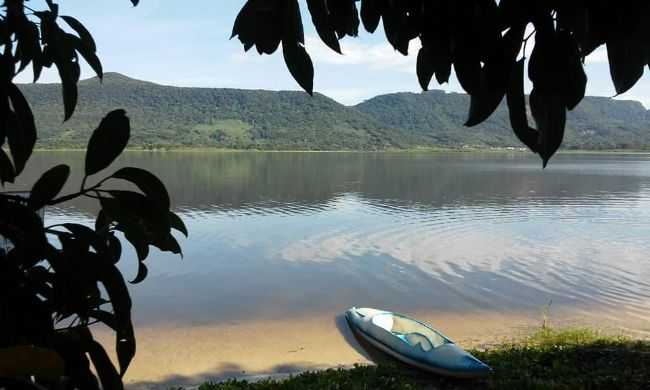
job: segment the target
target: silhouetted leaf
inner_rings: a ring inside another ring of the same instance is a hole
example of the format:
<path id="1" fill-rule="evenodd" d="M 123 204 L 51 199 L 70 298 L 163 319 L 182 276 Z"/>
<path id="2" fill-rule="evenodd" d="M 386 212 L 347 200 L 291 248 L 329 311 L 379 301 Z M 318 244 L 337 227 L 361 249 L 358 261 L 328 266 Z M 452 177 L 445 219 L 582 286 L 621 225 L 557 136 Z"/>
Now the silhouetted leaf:
<path id="1" fill-rule="evenodd" d="M 538 132 L 530 127 L 528 121 L 526 111 L 526 106 L 524 90 L 524 77 L 525 59 L 520 59 L 515 65 L 512 70 L 509 84 L 507 90 L 507 102 L 511 126 L 518 139 L 522 142 L 532 151 L 538 153 Z"/>
<path id="2" fill-rule="evenodd" d="M 35 266 L 26 271 L 26 285 L 46 300 L 54 299 L 53 289 L 51 285 L 56 280 L 55 273 L 50 271 L 43 266 Z"/>
<path id="3" fill-rule="evenodd" d="M 170 224 L 172 228 L 184 234 L 185 237 L 188 237 L 188 231 L 184 223 L 180 217 L 174 213 L 170 211 L 169 214 Z"/>
<path id="4" fill-rule="evenodd" d="M 632 39 L 617 38 L 608 40 L 606 43 L 611 75 L 617 94 L 624 93 L 634 86 L 643 74 L 645 66 L 647 62 L 645 48 L 639 41 Z"/>
<path id="5" fill-rule="evenodd" d="M 459 82 L 464 91 L 471 95 L 476 93 L 479 91 L 481 83 L 481 66 L 479 60 L 459 59 L 454 59 L 454 69 Z"/>
<path id="6" fill-rule="evenodd" d="M 438 47 L 434 46 L 432 49 L 432 53 L 434 64 L 436 81 L 440 84 L 448 83 L 451 73 L 452 65 L 451 53 L 449 47 L 445 45 L 446 42 L 442 41 L 438 41 L 439 45 Z"/>
<path id="7" fill-rule="evenodd" d="M 329 47 L 337 53 L 341 54 L 341 50 L 328 10 L 327 0 L 307 0 L 308 9 L 312 17 L 313 23 L 321 40 Z"/>
<path id="8" fill-rule="evenodd" d="M 122 230 L 125 236 L 125 238 L 129 241 L 136 251 L 137 257 L 140 262 L 144 261 L 148 257 L 149 251 L 149 242 L 146 236 L 140 227 L 132 225 L 118 225 L 118 229 Z"/>
<path id="9" fill-rule="evenodd" d="M 20 66 L 17 72 L 18 73 L 22 72 L 31 61 L 34 67 L 40 67 L 39 62 L 41 55 L 41 50 L 39 33 L 37 25 L 25 18 L 17 32 L 17 37 L 18 41 L 16 54 L 20 59 Z M 40 69 L 34 68 L 35 75 L 40 74 Z"/>
<path id="10" fill-rule="evenodd" d="M 37 210 L 48 204 L 51 201 L 59 194 L 69 177 L 70 171 L 69 166 L 62 164 L 63 165 L 58 165 L 45 172 L 32 187 L 29 200 L 31 207 Z"/>
<path id="11" fill-rule="evenodd" d="M 335 31 L 339 38 L 342 38 L 346 35 L 354 37 L 358 36 L 358 29 L 360 22 L 356 5 L 356 0 L 339 0 L 337 1 L 328 1 L 327 5 L 329 10 L 330 19 Z"/>
<path id="12" fill-rule="evenodd" d="M 131 311 L 132 303 L 125 283 L 121 273 L 114 265 L 106 264 L 101 263 L 102 267 L 97 269 L 98 279 L 104 286 L 108 295 L 114 311 L 117 331 L 116 340 L 116 351 L 120 367 L 120 375 L 123 376 L 127 369 L 135 353 L 136 346 L 131 319 Z"/>
<path id="13" fill-rule="evenodd" d="M 156 238 L 151 244 L 163 251 L 169 252 L 183 256 L 181 248 L 177 241 L 171 234 L 168 234 L 164 237 Z"/>
<path id="14" fill-rule="evenodd" d="M 578 105 L 585 96 L 587 81 L 587 76 L 584 70 L 582 62 L 580 58 L 579 50 L 574 38 L 565 31 L 560 32 L 560 43 L 563 47 L 567 63 L 566 82 L 566 105 L 567 109 L 572 110 Z"/>
<path id="15" fill-rule="evenodd" d="M 291 74 L 301 87 L 311 95 L 313 92 L 313 82 L 314 72 L 312 62 L 303 45 L 304 41 L 304 33 L 301 19 L 299 6 L 297 0 L 288 0 L 285 5 L 283 20 L 285 24 L 285 28 L 282 40 L 283 54 L 285 62 Z"/>
<path id="16" fill-rule="evenodd" d="M 6 182 L 13 183 L 15 178 L 14 168 L 9 158 L 4 150 L 0 149 L 0 182 L 3 186 Z"/>
<path id="17" fill-rule="evenodd" d="M 16 176 L 20 174 L 23 170 L 27 161 L 31 155 L 37 138 L 34 118 L 30 106 L 17 86 L 10 82 L 8 90 L 8 93 L 16 115 L 10 115 L 10 125 L 7 130 L 7 136 L 9 143 L 10 150 L 13 160 Z"/>
<path id="18" fill-rule="evenodd" d="M 34 57 L 32 62 L 33 74 L 33 82 L 35 83 L 39 80 L 42 73 L 43 66 L 44 62 L 43 57 L 43 52 L 39 41 L 37 40 L 36 44 L 34 47 L 34 52 L 35 50 Z M 35 34 L 38 38 L 38 28 L 33 22 L 31 28 L 32 30 L 32 34 Z"/>
<path id="19" fill-rule="evenodd" d="M 105 229 L 109 226 L 112 221 L 108 216 L 104 210 L 100 210 L 97 215 L 95 223 L 95 229 L 98 233 L 99 232 Z"/>
<path id="20" fill-rule="evenodd" d="M 7 137 L 11 110 L 9 100 L 8 84 L 4 83 L 0 83 L 0 150 L 4 145 Z M 8 67 L 4 60 L 4 56 L 0 56 L 0 75 L 2 74 L 2 70 Z M 7 71 L 7 77 L 10 77 L 8 73 Z"/>
<path id="21" fill-rule="evenodd" d="M 113 389 L 120 390 L 124 388 L 121 378 L 109 357 L 101 344 L 94 340 L 89 340 L 87 349 L 90 357 L 102 384 L 102 389 Z"/>
<path id="22" fill-rule="evenodd" d="M 90 331 L 87 327 L 75 327 L 58 333 L 58 335 L 61 339 L 59 343 L 59 348 L 66 358 L 66 374 L 83 369 L 79 367 L 72 369 L 68 367 L 73 361 L 79 359 L 75 356 L 84 356 L 88 354 L 100 379 L 103 389 L 110 389 L 123 390 L 123 384 L 121 378 L 101 344 L 94 340 Z M 93 389 L 98 387 L 92 384 L 88 378 L 85 385 L 77 384 L 81 388 L 86 388 Z M 84 363 L 84 371 L 88 370 L 87 363 Z M 76 374 L 73 379 L 78 379 Z M 89 371 L 86 375 L 91 375 Z"/>
<path id="23" fill-rule="evenodd" d="M 388 41 L 393 47 L 397 51 L 404 55 L 408 55 L 409 37 L 405 32 L 407 26 L 406 23 L 406 15 L 402 2 L 391 2 L 391 7 L 387 7 L 382 14 L 383 27 Z"/>
<path id="24" fill-rule="evenodd" d="M 248 19 L 247 14 L 252 6 L 250 1 L 246 1 L 242 8 L 238 14 L 233 24 L 233 28 L 231 33 L 230 40 L 236 36 L 240 36 L 240 40 L 243 44 L 244 42 L 241 37 L 241 34 L 244 28 L 243 24 L 248 23 Z"/>
<path id="25" fill-rule="evenodd" d="M 114 265 L 121 259 L 122 248 L 120 240 L 112 233 L 110 233 L 107 238 L 105 251 L 101 253 L 108 258 Z"/>
<path id="26" fill-rule="evenodd" d="M 313 83 L 314 71 L 312 62 L 304 47 L 297 43 L 287 42 L 283 43 L 283 53 L 286 64 L 291 74 L 298 83 L 305 91 L 311 95 L 313 95 Z"/>
<path id="27" fill-rule="evenodd" d="M 169 210 L 161 207 L 158 203 L 152 202 L 145 196 L 137 192 L 129 191 L 109 190 L 108 192 L 118 204 L 119 208 L 116 220 L 120 223 L 142 227 L 148 238 L 156 236 L 165 236 L 171 231 L 171 227 L 169 217 Z"/>
<path id="28" fill-rule="evenodd" d="M 126 180 L 136 185 L 147 197 L 149 199 L 157 203 L 161 208 L 168 209 L 170 208 L 170 200 L 169 195 L 163 183 L 153 174 L 143 169 L 131 167 L 127 167 L 119 170 L 112 175 L 113 178 Z"/>
<path id="29" fill-rule="evenodd" d="M 22 202 L 11 201 L 3 197 L 0 197 L 0 234 L 13 243 L 16 249 L 16 253 L 20 253 L 19 258 L 14 259 L 25 269 L 33 266 L 41 260 L 42 260 L 48 247 L 48 243 L 43 226 L 43 222 L 39 216 L 33 210 L 22 204 Z"/>
<path id="30" fill-rule="evenodd" d="M 78 92 L 77 83 L 79 79 L 80 70 L 78 62 L 69 61 L 55 60 L 55 64 L 59 73 L 61 80 L 63 97 L 64 111 L 64 121 L 70 119 L 74 112 L 77 104 L 78 96 Z"/>
<path id="31" fill-rule="evenodd" d="M 73 39 L 72 41 L 76 50 L 81 54 L 84 59 L 91 67 L 98 77 L 101 79 L 103 78 L 103 68 L 101 63 L 94 50 L 92 50 L 86 46 L 78 39 Z"/>
<path id="32" fill-rule="evenodd" d="M 560 47 L 559 34 L 550 27 L 546 27 L 546 30 L 539 30 L 536 34 L 536 39 L 534 47 L 530 56 L 528 67 L 528 75 L 534 87 L 547 91 L 553 91 L 557 92 L 566 88 L 566 76 L 568 63 L 566 58 L 562 58 L 562 51 Z M 552 23 L 552 18 L 548 23 Z M 541 26 L 545 26 L 542 22 Z"/>
<path id="33" fill-rule="evenodd" d="M 285 26 L 282 39 L 284 44 L 285 41 L 292 42 L 297 42 L 304 45 L 305 41 L 304 34 L 304 29 L 302 21 L 301 13 L 299 4 L 297 0 L 286 0 L 284 11 L 283 20 Z"/>
<path id="34" fill-rule="evenodd" d="M 144 262 L 140 261 L 138 264 L 138 272 L 134 280 L 130 281 L 131 284 L 138 284 L 142 282 L 147 277 L 148 271 L 148 270 Z"/>
<path id="35" fill-rule="evenodd" d="M 48 38 L 48 44 L 43 54 L 44 60 L 47 56 L 51 56 L 51 59 L 56 67 L 61 81 L 64 110 L 64 121 L 67 121 L 73 114 L 77 105 L 78 95 L 77 83 L 80 77 L 80 67 L 76 51 L 77 43 L 79 38 L 71 34 L 66 33 L 58 27 L 55 22 L 47 19 L 42 19 L 42 24 L 51 24 L 49 29 L 53 30 L 49 33 L 55 37 Z M 46 66 L 50 65 L 43 63 Z"/>
<path id="36" fill-rule="evenodd" d="M 127 370 L 130 363 L 135 355 L 136 349 L 136 342 L 134 334 L 132 325 L 127 329 L 117 333 L 118 338 L 116 344 L 116 352 L 118 357 L 118 361 L 120 366 L 120 375 L 123 377 Z"/>
<path id="37" fill-rule="evenodd" d="M 138 5 L 140 0 L 131 0 L 132 4 L 135 6 L 137 6 Z"/>
<path id="38" fill-rule="evenodd" d="M 53 0 L 46 0 L 46 2 L 49 8 L 52 13 L 54 18 L 58 17 L 59 8 L 58 4 L 54 3 Z"/>
<path id="39" fill-rule="evenodd" d="M 113 330 L 117 330 L 117 322 L 114 314 L 110 312 L 103 310 L 95 309 L 89 311 L 88 316 L 96 319 L 100 321 Z"/>
<path id="40" fill-rule="evenodd" d="M 136 251 L 139 260 L 142 261 L 149 255 L 149 240 L 144 230 L 146 224 L 151 224 L 151 221 L 145 221 L 138 213 L 147 211 L 145 210 L 138 210 L 146 203 L 146 198 L 142 195 L 132 192 L 129 196 L 127 191 L 110 191 L 113 196 L 117 195 L 121 199 L 115 198 L 104 198 L 100 199 L 102 210 L 106 216 L 105 220 L 113 220 L 118 222 L 116 229 L 123 232 L 126 238 L 133 246 Z M 164 226 L 158 228 L 164 230 Z M 135 199 L 130 199 L 132 195 Z"/>
<path id="41" fill-rule="evenodd" d="M 62 225 L 62 226 L 69 231 L 75 235 L 76 239 L 83 241 L 94 248 L 99 254 L 104 248 L 96 232 L 92 229 L 84 225 L 71 223 L 66 223 Z"/>
<path id="42" fill-rule="evenodd" d="M 485 87 L 481 87 L 481 89 L 472 95 L 470 95 L 470 106 L 468 119 L 465 123 L 465 126 L 471 127 L 479 124 L 486 120 L 494 112 L 501 102 L 505 94 L 505 89 L 494 89 L 490 90 Z M 486 84 L 488 81 L 482 81 L 482 84 Z M 482 77 L 486 76 L 484 71 Z"/>
<path id="43" fill-rule="evenodd" d="M 549 160 L 561 145 L 563 139 L 566 120 L 566 109 L 564 96 L 556 94 L 539 92 L 534 88 L 530 95 L 530 100 L 531 112 L 536 122 L 539 133 L 539 153 L 542 158 L 544 168 Z"/>
<path id="44" fill-rule="evenodd" d="M 516 58 L 521 48 L 525 30 L 524 26 L 512 27 L 496 44 L 493 50 L 485 61 L 481 74 L 480 87 L 475 93 L 470 96 L 470 107 L 468 121 L 464 124 L 467 126 L 474 126 L 483 122 L 494 112 L 502 101 L 511 78 L 511 71 Z"/>
<path id="45" fill-rule="evenodd" d="M 110 112 L 107 116 L 103 118 L 98 127 L 93 133 L 91 137 L 87 148 L 85 166 L 85 174 L 88 176 L 95 174 L 109 166 L 122 152 L 126 146 L 130 137 L 130 123 L 125 111 L 120 109 Z"/>
<path id="46" fill-rule="evenodd" d="M 52 341 L 55 349 L 63 358 L 65 362 L 65 374 L 68 378 L 68 385 L 73 388 L 94 390 L 92 389 L 99 389 L 99 384 L 96 377 L 93 374 L 90 368 L 90 360 L 88 360 L 86 342 L 88 337 L 83 337 L 79 331 L 82 328 L 74 328 L 72 329 L 55 332 Z"/>
<path id="47" fill-rule="evenodd" d="M 282 5 L 285 1 L 275 0 L 248 0 L 244 6 L 236 19 L 233 30 L 233 36 L 238 35 L 246 50 L 255 45 L 259 54 L 271 54 L 276 51 L 281 41 L 285 27 L 280 21 L 282 17 Z"/>
<path id="48" fill-rule="evenodd" d="M 379 0 L 361 0 L 361 19 L 366 30 L 371 33 L 374 33 L 378 26 L 380 22 L 381 16 L 381 11 L 379 3 Z"/>
<path id="49" fill-rule="evenodd" d="M 434 62 L 430 53 L 428 49 L 422 46 L 418 53 L 416 69 L 418 80 L 422 89 L 426 91 L 433 76 L 435 71 L 434 66 Z"/>
<path id="50" fill-rule="evenodd" d="M 526 24 L 529 22 L 531 15 L 531 3 L 529 2 L 518 0 L 500 0 L 498 5 L 501 22 L 506 26 Z"/>
<path id="51" fill-rule="evenodd" d="M 69 16 L 62 15 L 61 17 L 79 36 L 84 47 L 88 48 L 90 51 L 95 52 L 96 50 L 96 45 L 94 40 L 92 36 L 82 23 L 73 17 Z"/>

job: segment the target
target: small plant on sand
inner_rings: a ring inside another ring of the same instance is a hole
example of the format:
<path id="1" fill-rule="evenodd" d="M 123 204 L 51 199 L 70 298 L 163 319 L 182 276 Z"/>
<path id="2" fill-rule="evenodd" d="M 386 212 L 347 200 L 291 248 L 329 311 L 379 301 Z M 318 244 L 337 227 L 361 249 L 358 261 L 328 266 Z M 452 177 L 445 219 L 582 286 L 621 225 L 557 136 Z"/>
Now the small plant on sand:
<path id="1" fill-rule="evenodd" d="M 550 327 L 550 321 L 549 317 L 550 313 L 550 308 L 552 304 L 552 300 L 548 300 L 550 301 L 542 307 L 542 330 L 546 329 Z"/>

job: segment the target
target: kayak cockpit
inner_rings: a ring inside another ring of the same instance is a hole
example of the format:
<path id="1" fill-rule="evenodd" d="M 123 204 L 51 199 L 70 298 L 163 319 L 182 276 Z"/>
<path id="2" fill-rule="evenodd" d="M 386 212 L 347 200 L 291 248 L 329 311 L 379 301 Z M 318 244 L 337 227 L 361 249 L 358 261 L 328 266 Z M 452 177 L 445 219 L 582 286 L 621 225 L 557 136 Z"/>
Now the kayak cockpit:
<path id="1" fill-rule="evenodd" d="M 438 332 L 415 320 L 392 313 L 384 313 L 372 316 L 372 323 L 377 326 L 391 333 L 404 342 L 413 347 L 419 347 L 425 352 L 451 342 L 451 341 Z"/>

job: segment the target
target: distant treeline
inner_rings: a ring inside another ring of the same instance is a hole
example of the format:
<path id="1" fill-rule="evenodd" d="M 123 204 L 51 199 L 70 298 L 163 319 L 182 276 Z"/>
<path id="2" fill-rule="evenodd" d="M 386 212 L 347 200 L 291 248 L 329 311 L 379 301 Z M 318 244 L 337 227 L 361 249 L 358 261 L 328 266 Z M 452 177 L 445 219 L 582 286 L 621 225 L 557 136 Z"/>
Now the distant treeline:
<path id="1" fill-rule="evenodd" d="M 107 111 L 117 108 L 125 108 L 132 121 L 132 136 L 130 145 L 153 149 L 176 147 L 211 147 L 245 149 L 320 150 L 378 150 L 388 148 L 440 147 L 456 148 L 521 147 L 510 129 L 504 102 L 489 120 L 473 128 L 464 128 L 469 100 L 468 95 L 438 91 L 381 95 L 354 106 L 345 106 L 323 95 L 317 94 L 312 98 L 303 92 L 169 87 L 132 79 L 116 73 L 107 73 L 102 84 L 95 78 L 80 82 L 80 102 L 75 115 L 71 120 L 62 124 L 62 103 L 60 86 L 52 84 L 20 85 L 33 107 L 40 131 L 39 148 L 84 147 L 93 129 Z M 650 144 L 650 114 L 640 102 L 615 100 L 602 97 L 586 97 L 569 116 L 564 147 L 570 149 L 646 149 Z"/>

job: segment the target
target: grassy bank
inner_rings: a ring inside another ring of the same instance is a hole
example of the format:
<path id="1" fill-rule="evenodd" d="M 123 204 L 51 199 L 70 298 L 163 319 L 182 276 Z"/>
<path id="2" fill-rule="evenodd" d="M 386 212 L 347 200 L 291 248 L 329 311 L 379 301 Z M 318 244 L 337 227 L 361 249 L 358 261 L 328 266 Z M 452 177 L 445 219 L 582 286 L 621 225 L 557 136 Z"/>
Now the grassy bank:
<path id="1" fill-rule="evenodd" d="M 351 369 L 336 369 L 304 373 L 282 381 L 268 380 L 252 383 L 244 381 L 232 381 L 215 384 L 204 383 L 198 390 L 340 389 L 481 389 L 485 388 L 498 389 L 648 389 L 650 385 L 650 342 L 633 340 L 620 336 L 609 336 L 589 329 L 567 329 L 561 330 L 543 329 L 529 337 L 515 342 L 508 342 L 480 351 L 470 351 L 476 356 L 487 363 L 495 370 L 489 378 L 478 380 L 454 380 L 414 371 L 393 362 L 372 366 L 358 366 Z"/>

